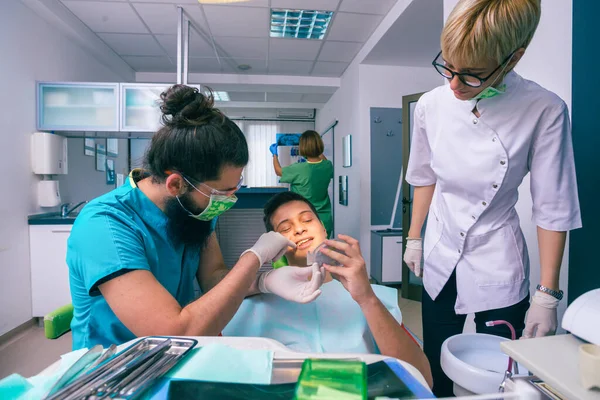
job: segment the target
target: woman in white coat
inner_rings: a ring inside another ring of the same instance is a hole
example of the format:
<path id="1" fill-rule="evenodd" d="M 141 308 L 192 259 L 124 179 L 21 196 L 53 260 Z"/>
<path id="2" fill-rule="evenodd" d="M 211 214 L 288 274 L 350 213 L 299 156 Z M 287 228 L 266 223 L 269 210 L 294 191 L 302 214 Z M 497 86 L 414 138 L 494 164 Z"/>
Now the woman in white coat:
<path id="1" fill-rule="evenodd" d="M 423 319 L 424 349 L 431 364 L 434 382 L 434 393 L 438 396 L 452 395 L 452 383 L 440 369 L 440 350 L 445 339 L 462 331 L 467 313 L 475 313 L 476 331 L 510 337 L 510 331 L 504 326 L 488 327 L 484 324 L 491 320 L 507 320 L 514 326 L 519 336 L 530 337 L 554 334 L 557 326 L 556 308 L 563 295 L 559 287 L 559 274 L 567 231 L 581 227 L 568 111 L 564 102 L 555 94 L 520 76 L 512 70 L 523 55 L 535 32 L 540 16 L 540 0 L 460 0 L 449 17 L 441 35 L 441 51 L 432 64 L 450 82 L 423 95 L 416 106 L 410 156 L 406 179 L 414 188 L 413 211 L 404 260 L 412 271 L 423 276 Z M 515 208 L 519 186 L 528 172 L 530 176 L 534 222 L 537 226 L 541 268 L 541 278 L 530 307 L 528 252 Z M 539 60 L 540 68 L 551 68 L 551 54 L 547 60 Z M 420 235 L 427 216 L 424 241 Z"/>

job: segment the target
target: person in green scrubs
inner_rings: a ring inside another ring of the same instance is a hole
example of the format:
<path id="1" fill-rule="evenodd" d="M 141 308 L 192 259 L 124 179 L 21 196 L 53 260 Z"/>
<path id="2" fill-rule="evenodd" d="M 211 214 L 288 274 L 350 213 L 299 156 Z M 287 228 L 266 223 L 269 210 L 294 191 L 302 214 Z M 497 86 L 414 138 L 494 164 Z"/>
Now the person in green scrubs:
<path id="1" fill-rule="evenodd" d="M 281 167 L 278 157 L 277 144 L 271 145 L 270 150 L 273 155 L 273 163 L 276 174 L 281 177 L 280 183 L 290 183 L 290 190 L 301 195 L 310 201 L 317 211 L 320 219 L 323 223 L 326 229 L 328 238 L 331 238 L 333 228 L 332 207 L 328 192 L 328 188 L 333 176 L 333 164 L 324 155 L 324 144 L 322 139 L 318 132 L 311 130 L 307 130 L 301 136 L 299 142 L 299 149 L 300 155 L 306 159 L 306 162 L 296 163 L 285 167 Z"/>
<path id="2" fill-rule="evenodd" d="M 214 229 L 217 217 L 232 207 L 237 200 L 235 193 L 241 187 L 243 169 L 248 162 L 248 145 L 238 126 L 213 107 L 213 97 L 189 86 L 175 85 L 160 95 L 163 126 L 152 138 L 151 145 L 145 156 L 145 169 L 133 171 L 124 185 L 91 201 L 81 212 L 74 223 L 67 245 L 67 261 L 74 312 L 71 325 L 74 349 L 100 345 L 121 344 L 140 336 L 160 335 L 179 336 L 217 336 L 229 322 L 246 296 L 271 292 L 287 300 L 305 304 L 319 296 L 324 273 L 316 269 L 292 267 L 281 268 L 268 274 L 258 272 L 261 265 L 279 258 L 290 248 L 296 248 L 295 243 L 275 232 L 266 233 L 249 249 L 242 253 L 237 263 L 230 270 L 225 264 Z M 194 285 L 197 281 L 201 294 L 198 299 Z"/>

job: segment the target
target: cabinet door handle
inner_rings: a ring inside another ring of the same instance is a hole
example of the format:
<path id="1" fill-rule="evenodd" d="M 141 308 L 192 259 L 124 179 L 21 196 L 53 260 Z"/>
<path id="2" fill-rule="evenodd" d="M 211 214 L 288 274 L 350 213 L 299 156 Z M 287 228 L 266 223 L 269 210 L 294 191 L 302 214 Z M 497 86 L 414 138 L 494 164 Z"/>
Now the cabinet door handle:
<path id="1" fill-rule="evenodd" d="M 395 243 L 400 244 L 404 243 L 402 242 L 404 241 L 398 241 Z"/>
<path id="2" fill-rule="evenodd" d="M 70 230 L 52 230 L 52 233 L 69 233 L 72 231 Z"/>

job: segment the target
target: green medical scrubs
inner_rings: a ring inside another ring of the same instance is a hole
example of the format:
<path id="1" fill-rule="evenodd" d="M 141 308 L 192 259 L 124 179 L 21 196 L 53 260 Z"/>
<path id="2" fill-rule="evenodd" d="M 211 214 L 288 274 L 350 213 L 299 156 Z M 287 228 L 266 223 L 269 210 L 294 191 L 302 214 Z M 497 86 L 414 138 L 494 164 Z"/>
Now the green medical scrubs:
<path id="1" fill-rule="evenodd" d="M 328 237 L 330 237 L 333 230 L 333 223 L 331 207 L 331 202 L 328 193 L 328 189 L 330 182 L 333 177 L 333 166 L 330 160 L 322 160 L 318 162 L 312 162 L 296 163 L 282 168 L 282 175 L 279 182 L 290 184 L 290 190 L 301 195 L 311 202 L 317 211 L 319 217 L 326 228 Z"/>

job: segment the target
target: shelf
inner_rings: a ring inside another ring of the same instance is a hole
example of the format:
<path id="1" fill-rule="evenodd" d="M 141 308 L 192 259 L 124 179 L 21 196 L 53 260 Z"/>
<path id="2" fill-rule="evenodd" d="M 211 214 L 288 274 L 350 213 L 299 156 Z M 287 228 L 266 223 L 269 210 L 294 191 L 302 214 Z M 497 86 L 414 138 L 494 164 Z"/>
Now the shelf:
<path id="1" fill-rule="evenodd" d="M 154 106 L 127 106 L 126 108 L 125 106 L 125 111 L 143 110 L 144 111 L 150 110 L 155 111 L 159 111 L 159 108 Z"/>
<path id="2" fill-rule="evenodd" d="M 501 342 L 500 346 L 503 352 L 524 366 L 530 371 L 543 380 L 568 399 L 589 400 L 600 400 L 600 390 L 585 390 L 581 384 L 579 370 L 579 346 L 585 342 L 570 334 L 565 334 L 531 339 Z"/>
<path id="3" fill-rule="evenodd" d="M 67 108 L 70 109 L 87 108 L 91 109 L 104 108 L 114 108 L 114 105 L 47 105 L 47 104 L 42 107 L 45 109 L 63 109 Z"/>

